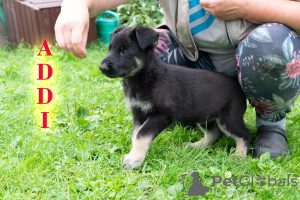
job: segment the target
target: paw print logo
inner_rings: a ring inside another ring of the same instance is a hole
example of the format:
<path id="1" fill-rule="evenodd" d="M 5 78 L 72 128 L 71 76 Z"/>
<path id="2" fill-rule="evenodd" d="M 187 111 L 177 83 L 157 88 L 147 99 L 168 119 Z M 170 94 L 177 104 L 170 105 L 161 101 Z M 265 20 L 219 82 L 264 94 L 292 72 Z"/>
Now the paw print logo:
<path id="1" fill-rule="evenodd" d="M 265 179 L 264 177 L 259 176 L 255 179 L 257 179 L 257 182 L 254 182 L 258 185 L 263 186 L 266 184 Z"/>

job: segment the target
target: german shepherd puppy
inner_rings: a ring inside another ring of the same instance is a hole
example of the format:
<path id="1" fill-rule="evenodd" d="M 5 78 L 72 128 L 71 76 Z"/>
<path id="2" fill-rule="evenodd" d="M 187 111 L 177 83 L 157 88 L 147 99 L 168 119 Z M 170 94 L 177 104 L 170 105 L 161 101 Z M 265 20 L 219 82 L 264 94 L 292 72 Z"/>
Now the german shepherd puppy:
<path id="1" fill-rule="evenodd" d="M 188 146 L 204 148 L 212 145 L 221 138 L 221 131 L 236 140 L 236 154 L 242 157 L 246 155 L 249 147 L 249 130 L 245 127 L 243 116 L 246 110 L 246 99 L 240 86 L 236 80 L 221 74 L 205 70 L 187 68 L 164 63 L 155 53 L 154 49 L 158 41 L 159 34 L 152 29 L 143 26 L 131 27 L 122 27 L 117 28 L 117 29 L 110 35 L 109 51 L 108 55 L 103 59 L 99 67 L 103 74 L 111 78 L 122 77 L 123 81 L 123 87 L 127 104 L 131 110 L 133 115 L 133 124 L 132 147 L 131 151 L 124 156 L 123 165 L 123 169 L 135 169 L 140 167 L 145 158 L 151 142 L 156 138 L 158 134 L 175 122 L 192 123 L 198 123 L 205 135 L 200 141 L 193 143 L 189 143 Z"/>

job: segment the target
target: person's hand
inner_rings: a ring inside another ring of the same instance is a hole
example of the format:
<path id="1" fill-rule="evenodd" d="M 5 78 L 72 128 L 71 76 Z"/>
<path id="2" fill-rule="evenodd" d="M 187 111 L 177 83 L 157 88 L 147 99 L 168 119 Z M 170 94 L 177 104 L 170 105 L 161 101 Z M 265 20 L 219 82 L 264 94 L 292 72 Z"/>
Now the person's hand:
<path id="1" fill-rule="evenodd" d="M 217 18 L 221 20 L 232 20 L 242 18 L 243 13 L 242 9 L 244 5 L 244 0 L 201 0 L 200 3 L 203 8 Z"/>
<path id="2" fill-rule="evenodd" d="M 74 0 L 65 0 L 62 5 L 61 9 L 61 13 L 59 15 L 55 25 L 55 33 L 57 42 L 60 48 L 66 51 L 71 53 L 72 55 L 82 59 L 82 58 L 86 57 L 86 46 L 89 27 L 89 15 L 88 8 L 85 1 L 78 1 L 74 2 Z"/>

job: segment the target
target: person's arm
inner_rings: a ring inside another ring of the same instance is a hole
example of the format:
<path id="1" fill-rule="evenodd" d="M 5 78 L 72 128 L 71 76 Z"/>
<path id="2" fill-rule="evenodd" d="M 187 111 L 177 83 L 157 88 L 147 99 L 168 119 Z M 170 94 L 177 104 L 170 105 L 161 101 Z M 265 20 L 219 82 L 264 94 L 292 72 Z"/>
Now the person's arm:
<path id="1" fill-rule="evenodd" d="M 55 27 L 55 33 L 57 42 L 59 47 L 79 58 L 84 58 L 86 55 L 86 45 L 89 27 L 89 18 L 97 15 L 107 10 L 118 6 L 122 4 L 131 1 L 129 0 L 69 0 L 64 0 L 61 7 L 61 12 L 56 22 Z"/>
<path id="2" fill-rule="evenodd" d="M 254 23 L 262 24 L 264 23 L 275 22 L 284 24 L 290 27 L 296 31 L 296 32 L 300 33 L 300 2 L 291 0 L 201 0 L 200 3 L 204 9 L 212 14 L 219 19 L 224 20 L 231 20 L 240 18 L 245 19 Z"/>
<path id="3" fill-rule="evenodd" d="M 78 1 L 85 1 L 87 4 L 88 10 L 89 8 L 89 13 L 90 17 L 92 17 L 96 16 L 101 13 L 105 11 L 116 7 L 124 3 L 126 3 L 130 1 L 131 0 L 75 0 Z M 69 1 L 73 3 L 75 1 L 73 0 L 63 0 L 65 1 Z"/>

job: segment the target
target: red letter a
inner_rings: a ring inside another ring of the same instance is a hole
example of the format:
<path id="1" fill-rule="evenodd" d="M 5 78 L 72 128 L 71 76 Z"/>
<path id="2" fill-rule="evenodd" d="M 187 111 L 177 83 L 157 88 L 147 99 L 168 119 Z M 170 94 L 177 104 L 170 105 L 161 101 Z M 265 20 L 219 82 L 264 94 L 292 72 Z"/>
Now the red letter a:
<path id="1" fill-rule="evenodd" d="M 37 88 L 39 91 L 39 102 L 36 104 L 46 104 L 50 103 L 53 97 L 52 91 L 51 90 L 47 88 Z M 43 100 L 43 90 L 46 89 L 48 92 L 48 101 L 44 103 Z"/>
<path id="2" fill-rule="evenodd" d="M 39 78 L 36 80 L 45 80 L 49 79 L 52 75 L 53 74 L 53 70 L 51 66 L 48 64 L 38 64 L 39 66 Z M 46 65 L 48 69 L 48 74 L 47 78 L 43 78 L 43 66 Z"/>
<path id="3" fill-rule="evenodd" d="M 52 56 L 52 55 L 49 48 L 46 40 L 44 40 L 43 44 L 40 50 L 39 54 L 37 54 L 37 56 L 41 56 L 41 52 L 44 51 L 46 51 L 47 56 Z M 44 50 L 43 48 L 44 46 Z"/>

